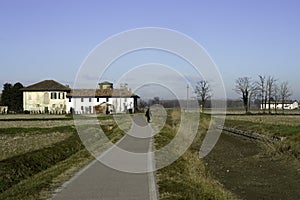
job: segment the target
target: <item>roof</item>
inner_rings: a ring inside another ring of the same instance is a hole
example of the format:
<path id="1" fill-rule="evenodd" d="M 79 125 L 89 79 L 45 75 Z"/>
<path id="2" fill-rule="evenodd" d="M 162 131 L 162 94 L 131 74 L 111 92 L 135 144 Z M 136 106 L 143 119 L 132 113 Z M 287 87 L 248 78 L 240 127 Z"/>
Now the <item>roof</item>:
<path id="1" fill-rule="evenodd" d="M 286 100 L 285 99 L 284 104 L 289 104 L 298 103 L 298 101 L 294 100 Z M 276 104 L 282 104 L 282 100 L 278 100 L 276 103 Z M 275 104 L 275 102 L 276 101 L 272 101 L 269 103 L 274 104 Z M 266 104 L 268 104 L 268 100 L 267 103 Z M 264 104 L 266 103 L 262 103 Z"/>
<path id="2" fill-rule="evenodd" d="M 103 85 L 108 85 L 106 84 L 112 85 L 114 83 L 107 81 L 105 81 L 98 84 Z"/>
<path id="3" fill-rule="evenodd" d="M 46 80 L 42 81 L 21 89 L 23 91 L 67 91 L 67 92 L 71 90 L 70 88 L 59 83 L 53 80 Z"/>
<path id="4" fill-rule="evenodd" d="M 131 92 L 130 90 L 126 89 L 72 89 L 70 93 L 67 93 L 67 97 L 133 97 L 140 98 L 139 96 Z"/>

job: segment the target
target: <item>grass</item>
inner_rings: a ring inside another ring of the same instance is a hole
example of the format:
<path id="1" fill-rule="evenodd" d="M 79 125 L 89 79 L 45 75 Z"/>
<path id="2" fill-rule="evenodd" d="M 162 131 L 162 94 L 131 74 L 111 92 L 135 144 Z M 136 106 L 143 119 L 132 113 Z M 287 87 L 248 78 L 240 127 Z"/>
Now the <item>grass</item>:
<path id="1" fill-rule="evenodd" d="M 226 119 L 225 126 L 234 128 L 246 131 L 259 132 L 257 133 L 265 134 L 271 136 L 278 136 L 284 138 L 282 142 L 276 143 L 272 145 L 268 144 L 269 146 L 270 153 L 276 154 L 279 153 L 285 153 L 290 154 L 296 157 L 296 158 L 300 158 L 300 125 L 296 122 L 291 124 L 288 118 L 282 119 L 274 125 L 272 122 L 266 123 L 265 120 L 260 120 L 260 116 L 249 116 L 246 118 L 239 118 L 243 120 L 232 119 L 231 117 Z M 279 120 L 275 118 L 279 117 L 275 115 L 273 116 L 268 116 L 269 120 L 274 122 Z"/>
<path id="2" fill-rule="evenodd" d="M 75 171 L 79 168 L 83 167 L 84 165 L 92 160 L 92 158 L 89 153 L 89 152 L 84 149 L 64 160 L 51 167 L 24 180 L 14 185 L 1 194 L 0 192 L 0 199 L 13 199 L 17 200 L 22 199 L 30 200 L 39 199 L 48 199 L 51 195 L 51 188 L 55 188 L 59 186 L 62 182 L 68 180 Z"/>
<path id="3" fill-rule="evenodd" d="M 205 168 L 205 164 L 199 157 L 199 146 L 208 126 L 210 118 L 206 115 L 201 118 L 199 130 L 191 146 L 180 158 L 170 165 L 157 171 L 158 187 L 159 187 L 160 199 L 165 200 L 190 199 L 188 200 L 211 199 L 236 199 L 235 195 L 224 189 L 222 185 L 211 177 Z M 177 109 L 172 111 L 168 111 L 168 116 L 166 120 L 166 124 L 160 133 L 155 136 L 155 148 L 159 149 L 167 144 L 175 137 L 180 121 L 180 113 Z"/>
<path id="4" fill-rule="evenodd" d="M 3 154 L 0 160 L 0 199 L 44 199 L 49 198 L 53 189 L 58 186 L 80 168 L 92 160 L 90 153 L 85 149 L 78 136 L 74 126 L 59 126 L 61 127 L 39 128 L 35 127 L 27 128 L 0 128 L 0 138 L 3 142 L 1 142 L 0 149 Z M 111 116 L 105 117 L 101 117 L 101 126 L 108 138 L 113 142 L 117 141 L 125 134 L 113 121 Z M 42 120 L 37 120 L 35 122 L 37 127 Z M 93 126 L 84 124 L 79 127 L 88 127 Z"/>

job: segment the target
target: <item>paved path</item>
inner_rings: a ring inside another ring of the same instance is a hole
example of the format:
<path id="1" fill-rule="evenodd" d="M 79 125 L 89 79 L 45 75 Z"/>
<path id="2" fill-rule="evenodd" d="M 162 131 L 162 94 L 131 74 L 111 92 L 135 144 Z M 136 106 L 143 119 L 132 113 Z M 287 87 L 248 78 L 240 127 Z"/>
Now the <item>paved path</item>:
<path id="1" fill-rule="evenodd" d="M 68 182 L 63 185 L 61 190 L 54 195 L 52 199 L 57 200 L 80 199 L 123 200 L 150 200 L 157 199 L 155 188 L 155 185 L 153 173 L 128 173 L 113 169 L 96 160 L 95 160 L 78 173 Z M 151 136 L 152 130 L 150 126 L 145 123 L 143 117 L 139 116 L 135 116 L 133 120 L 137 122 L 132 126 L 132 130 L 125 136 L 122 139 L 117 146 L 122 149 L 136 153 L 145 153 L 149 151 L 149 147 L 152 148 L 151 137 L 145 138 L 137 138 L 138 135 L 142 135 L 142 137 Z M 133 160 L 128 161 L 126 158 L 121 158 L 114 155 L 114 151 L 111 151 L 104 153 L 107 158 L 116 158 L 121 160 L 119 165 L 124 165 L 127 167 L 131 167 L 137 165 L 147 165 L 154 160 L 142 160 L 137 161 Z"/>

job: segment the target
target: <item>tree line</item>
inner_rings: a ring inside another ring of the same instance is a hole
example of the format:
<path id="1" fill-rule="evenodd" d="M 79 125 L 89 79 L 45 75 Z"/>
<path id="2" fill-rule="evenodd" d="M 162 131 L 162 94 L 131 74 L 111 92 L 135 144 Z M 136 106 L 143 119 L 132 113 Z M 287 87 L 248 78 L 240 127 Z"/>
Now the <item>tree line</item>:
<path id="1" fill-rule="evenodd" d="M 251 102 L 255 102 L 260 101 L 260 106 L 264 114 L 268 111 L 269 115 L 272 113 L 271 104 L 275 104 L 274 109 L 277 114 L 277 105 L 282 104 L 281 108 L 284 113 L 284 105 L 287 100 L 291 97 L 292 93 L 288 81 L 281 82 L 273 76 L 268 76 L 258 75 L 256 81 L 249 77 L 240 77 L 236 79 L 235 84 L 234 91 L 240 95 L 241 95 L 241 99 L 246 113 L 250 113 Z M 212 96 L 212 90 L 207 80 L 201 80 L 196 83 L 194 92 L 196 96 L 199 101 L 200 106 L 204 109 L 204 106 L 209 98 Z"/>
<path id="2" fill-rule="evenodd" d="M 268 76 L 258 75 L 258 79 L 254 80 L 249 77 L 242 77 L 238 78 L 235 82 L 235 86 L 234 90 L 241 95 L 241 100 L 242 98 L 244 108 L 246 113 L 248 113 L 250 109 L 250 104 L 252 100 L 259 99 L 263 113 L 266 113 L 267 110 L 270 115 L 271 113 L 271 104 L 275 104 L 274 108 L 277 113 L 277 105 L 282 104 L 281 108 L 284 113 L 284 105 L 287 100 L 292 96 L 292 92 L 287 81 L 281 82 L 277 79 L 272 76 Z"/>

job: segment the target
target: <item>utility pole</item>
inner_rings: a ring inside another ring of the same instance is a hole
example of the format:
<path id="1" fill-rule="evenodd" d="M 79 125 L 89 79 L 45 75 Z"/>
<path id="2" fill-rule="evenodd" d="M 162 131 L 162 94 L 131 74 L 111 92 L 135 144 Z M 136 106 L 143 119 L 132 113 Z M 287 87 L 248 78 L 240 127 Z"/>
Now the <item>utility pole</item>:
<path id="1" fill-rule="evenodd" d="M 189 85 L 187 83 L 187 94 L 186 105 L 186 109 L 188 112 L 188 106 L 189 92 Z"/>

